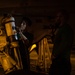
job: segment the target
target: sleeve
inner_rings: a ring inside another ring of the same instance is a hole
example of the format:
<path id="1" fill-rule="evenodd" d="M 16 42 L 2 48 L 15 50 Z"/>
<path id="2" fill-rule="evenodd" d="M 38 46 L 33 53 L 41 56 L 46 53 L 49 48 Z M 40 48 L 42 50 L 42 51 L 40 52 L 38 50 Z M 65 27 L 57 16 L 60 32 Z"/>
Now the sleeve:
<path id="1" fill-rule="evenodd" d="M 67 31 L 63 31 L 65 32 L 61 35 L 61 39 L 58 45 L 57 42 L 54 46 L 53 50 L 52 55 L 56 57 L 60 55 L 64 52 L 69 48 L 70 48 L 72 43 L 72 37 L 73 39 L 72 34 L 72 33 Z"/>
<path id="2" fill-rule="evenodd" d="M 31 33 L 25 33 L 24 35 L 26 36 L 29 42 L 28 46 L 29 45 L 31 45 L 34 38 L 33 34 Z"/>

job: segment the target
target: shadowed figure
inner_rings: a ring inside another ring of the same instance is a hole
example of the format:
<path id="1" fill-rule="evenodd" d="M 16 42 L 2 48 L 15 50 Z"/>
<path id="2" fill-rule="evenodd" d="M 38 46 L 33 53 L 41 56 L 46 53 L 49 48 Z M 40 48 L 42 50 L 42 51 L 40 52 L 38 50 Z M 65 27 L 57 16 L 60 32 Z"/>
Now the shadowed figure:
<path id="1" fill-rule="evenodd" d="M 56 29 L 55 33 L 54 44 L 52 52 L 52 58 L 51 56 L 52 62 L 49 72 L 49 75 L 70 75 L 71 71 L 71 67 L 70 58 L 71 50 L 73 42 L 74 34 L 72 29 L 68 23 L 67 22 L 69 18 L 69 16 L 66 10 L 62 10 L 58 11 L 58 13 L 56 14 L 55 21 L 55 25 Z"/>

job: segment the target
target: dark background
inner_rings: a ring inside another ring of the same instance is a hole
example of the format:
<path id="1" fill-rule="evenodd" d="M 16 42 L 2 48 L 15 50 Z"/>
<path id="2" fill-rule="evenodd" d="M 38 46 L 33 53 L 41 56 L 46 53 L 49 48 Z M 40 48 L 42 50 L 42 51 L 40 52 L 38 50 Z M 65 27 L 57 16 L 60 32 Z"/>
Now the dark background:
<path id="1" fill-rule="evenodd" d="M 74 35 L 75 33 L 75 4 L 74 0 L 0 0 L 0 15 L 2 18 L 3 14 L 8 13 L 13 13 L 11 14 L 15 17 L 15 21 L 16 25 L 20 25 L 22 17 L 25 16 L 30 18 L 32 22 L 32 26 L 30 30 L 34 35 L 35 37 L 35 41 L 37 40 L 40 35 L 44 35 L 42 34 L 47 30 L 43 29 L 43 25 L 47 25 L 49 24 L 48 17 L 51 16 L 55 15 L 56 11 L 59 9 L 65 9 L 69 12 L 70 16 L 69 23 L 74 31 Z M 74 40 L 74 46 L 75 44 L 75 38 Z"/>
<path id="2" fill-rule="evenodd" d="M 32 23 L 31 29 L 29 29 L 34 35 L 34 42 L 35 42 L 41 38 L 46 33 L 47 29 L 43 29 L 43 25 L 48 25 L 50 24 L 50 20 L 52 17 L 50 16 L 54 16 L 57 10 L 60 9 L 65 9 L 69 12 L 70 16 L 69 22 L 68 22 L 74 31 L 74 41 L 73 45 L 75 45 L 75 0 L 0 0 L 0 26 L 1 24 L 1 20 L 3 16 L 3 14 L 8 13 L 10 13 L 14 16 L 15 20 L 15 24 L 19 26 L 21 23 L 22 17 L 25 16 L 31 19 Z M 73 69 L 73 74 L 71 75 L 75 75 L 75 55 L 73 55 L 72 54 L 72 59 L 71 57 Z M 2 73 L 2 69 L 1 71 L 0 69 L 0 73 Z M 73 52 L 74 54 L 75 54 L 75 52 Z M 48 18 L 49 16 L 49 20 Z M 0 74 L 2 75 L 4 74 Z M 75 48 L 74 49 L 75 51 Z"/>

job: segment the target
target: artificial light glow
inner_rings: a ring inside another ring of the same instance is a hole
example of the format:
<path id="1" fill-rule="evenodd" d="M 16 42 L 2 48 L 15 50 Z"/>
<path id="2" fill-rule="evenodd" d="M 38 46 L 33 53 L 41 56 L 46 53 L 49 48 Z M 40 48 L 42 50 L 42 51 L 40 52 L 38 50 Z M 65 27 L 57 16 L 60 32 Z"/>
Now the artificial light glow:
<path id="1" fill-rule="evenodd" d="M 30 49 L 30 53 L 35 47 L 36 49 L 36 44 L 33 44 Z"/>

